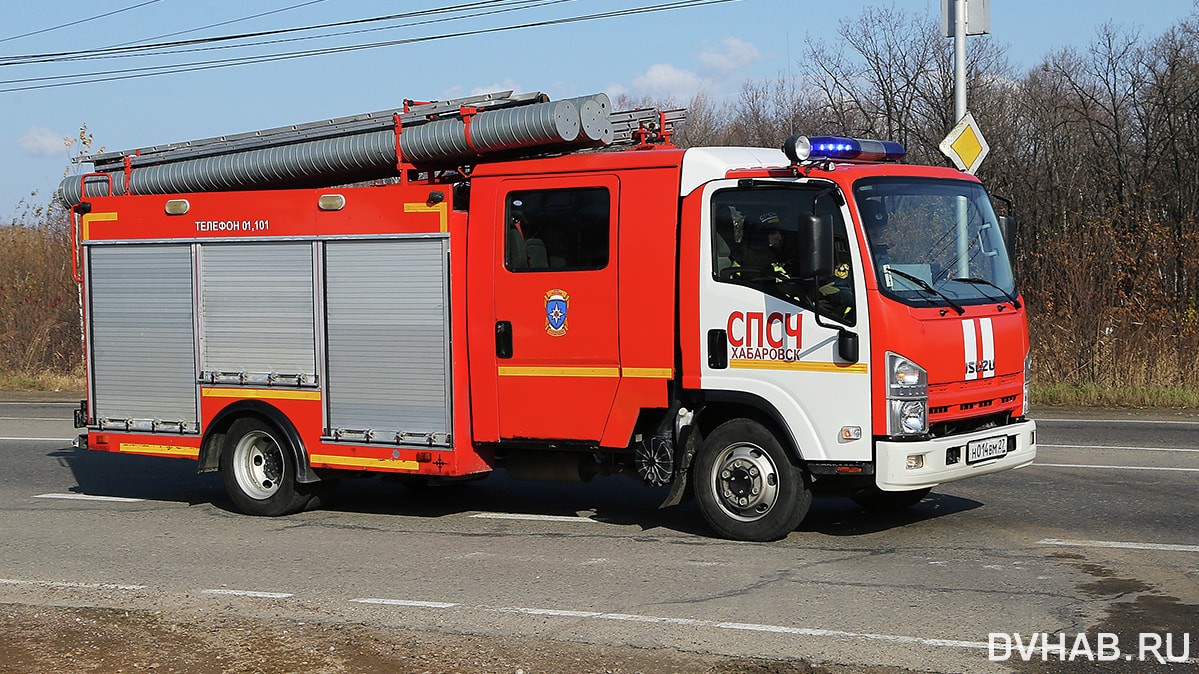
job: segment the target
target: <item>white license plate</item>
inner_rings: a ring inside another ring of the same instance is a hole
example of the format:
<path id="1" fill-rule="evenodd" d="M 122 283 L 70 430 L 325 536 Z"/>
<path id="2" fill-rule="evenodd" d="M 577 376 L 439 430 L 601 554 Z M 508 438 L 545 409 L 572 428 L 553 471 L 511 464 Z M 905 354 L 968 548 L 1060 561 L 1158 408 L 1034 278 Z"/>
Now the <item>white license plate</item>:
<path id="1" fill-rule="evenodd" d="M 967 446 L 967 463 L 970 464 L 1004 456 L 1008 450 L 1008 437 L 1000 437 L 988 438 L 969 442 Z"/>

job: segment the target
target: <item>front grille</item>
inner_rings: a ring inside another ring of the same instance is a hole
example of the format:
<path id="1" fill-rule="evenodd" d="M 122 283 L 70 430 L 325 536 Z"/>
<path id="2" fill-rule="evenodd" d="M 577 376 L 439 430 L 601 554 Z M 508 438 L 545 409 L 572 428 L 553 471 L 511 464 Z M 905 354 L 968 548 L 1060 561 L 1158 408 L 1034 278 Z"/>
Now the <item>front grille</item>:
<path id="1" fill-rule="evenodd" d="M 932 437 L 943 437 L 974 432 L 987 429 L 1005 426 L 1012 423 L 1012 416 L 1008 411 L 998 414 L 947 421 L 931 423 L 929 431 Z"/>

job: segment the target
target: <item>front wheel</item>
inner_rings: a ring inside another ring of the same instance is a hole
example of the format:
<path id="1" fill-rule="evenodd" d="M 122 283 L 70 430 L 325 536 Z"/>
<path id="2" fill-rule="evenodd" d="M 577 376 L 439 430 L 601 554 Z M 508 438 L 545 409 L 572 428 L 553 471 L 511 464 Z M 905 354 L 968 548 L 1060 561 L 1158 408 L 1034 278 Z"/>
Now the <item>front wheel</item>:
<path id="1" fill-rule="evenodd" d="M 760 423 L 747 419 L 734 419 L 718 426 L 704 441 L 693 469 L 696 497 L 705 520 L 721 536 L 737 540 L 768 541 L 785 537 L 799 525 L 810 507 L 812 495 L 799 468 L 792 461 L 772 432 Z"/>
<path id="2" fill-rule="evenodd" d="M 225 446 L 221 456 L 220 466 L 226 489 L 235 506 L 246 514 L 262 516 L 278 516 L 299 512 L 309 504 L 312 495 L 306 490 L 302 491 L 295 479 L 295 465 L 290 446 L 275 427 L 254 417 L 243 417 L 232 424 L 227 432 Z"/>

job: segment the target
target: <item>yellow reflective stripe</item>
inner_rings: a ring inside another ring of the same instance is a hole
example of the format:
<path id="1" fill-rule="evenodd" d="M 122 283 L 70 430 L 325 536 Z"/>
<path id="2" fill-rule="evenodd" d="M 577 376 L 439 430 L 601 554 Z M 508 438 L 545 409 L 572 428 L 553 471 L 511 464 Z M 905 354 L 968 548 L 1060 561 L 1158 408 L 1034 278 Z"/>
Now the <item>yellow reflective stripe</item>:
<path id="1" fill-rule="evenodd" d="M 672 368 L 621 368 L 621 373 L 623 377 L 638 378 L 658 378 L 669 379 L 673 377 L 673 372 Z"/>
<path id="2" fill-rule="evenodd" d="M 121 442 L 119 451 L 123 453 L 167 455 L 196 459 L 200 449 L 193 447 L 166 445 L 158 445 L 134 443 L 127 443 Z"/>
<path id="3" fill-rule="evenodd" d="M 261 399 L 292 400 L 321 400 L 321 395 L 320 391 L 305 390 L 224 388 L 206 388 L 202 390 L 202 397 L 219 398 L 231 398 L 246 399 L 250 398 Z"/>
<path id="4" fill-rule="evenodd" d="M 106 213 L 91 213 L 84 215 L 81 219 L 81 240 L 90 240 L 89 231 L 89 226 L 92 221 L 105 221 L 114 222 L 118 220 L 118 214 L 115 212 L 108 212 Z"/>
<path id="5" fill-rule="evenodd" d="M 620 376 L 620 369 L 616 367 L 518 367 L 502 366 L 497 369 L 500 376 L 564 377 L 595 378 L 615 378 Z"/>
<path id="6" fill-rule="evenodd" d="M 867 373 L 869 369 L 865 363 L 848 364 L 842 364 L 827 362 L 797 361 L 792 362 L 765 360 L 731 359 L 729 363 L 731 368 L 740 369 L 773 370 L 784 370 L 810 372 L 834 372 Z"/>
<path id="7" fill-rule="evenodd" d="M 501 376 L 557 377 L 592 378 L 614 378 L 618 377 L 641 378 L 661 378 L 668 379 L 673 377 L 673 368 L 628 368 L 606 367 L 559 367 L 537 366 L 526 367 L 506 366 L 500 366 L 497 373 Z"/>
<path id="8" fill-rule="evenodd" d="M 310 455 L 310 464 L 327 464 L 343 466 L 378 468 L 386 468 L 415 471 L 419 469 L 419 463 L 415 461 L 386 458 L 354 457 L 331 455 Z"/>
<path id="9" fill-rule="evenodd" d="M 448 222 L 447 203 L 443 201 L 439 203 L 431 206 L 423 202 L 409 203 L 404 203 L 404 209 L 405 213 L 436 213 L 439 217 L 439 226 L 440 232 L 448 232 Z"/>

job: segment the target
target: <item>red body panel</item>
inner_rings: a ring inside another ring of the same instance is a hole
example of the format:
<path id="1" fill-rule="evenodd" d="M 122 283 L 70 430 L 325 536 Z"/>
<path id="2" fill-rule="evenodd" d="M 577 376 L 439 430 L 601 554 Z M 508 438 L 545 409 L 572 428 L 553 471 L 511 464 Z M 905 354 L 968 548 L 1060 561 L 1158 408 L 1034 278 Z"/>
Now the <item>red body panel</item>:
<path id="1" fill-rule="evenodd" d="M 278 389 L 203 388 L 200 398 L 201 433 L 205 432 L 213 418 L 228 406 L 241 400 L 260 400 L 279 410 L 297 429 L 313 467 L 398 471 L 449 476 L 490 471 L 490 450 L 476 451 L 471 441 L 470 388 L 465 330 L 467 312 L 465 239 L 467 226 L 466 213 L 452 210 L 449 186 L 414 184 L 375 187 L 90 198 L 93 210 L 82 219 L 83 241 L 159 242 L 251 239 L 353 237 L 401 233 L 449 233 L 451 242 L 450 272 L 452 387 L 454 394 L 453 451 L 430 451 L 391 445 L 361 445 L 322 442 L 322 404 L 319 391 Z M 89 448 L 195 458 L 199 451 L 200 437 L 136 434 L 108 430 L 90 433 Z M 339 211 L 322 211 L 317 206 L 321 195 L 339 194 L 345 197 L 345 206 Z M 172 199 L 185 199 L 190 207 L 185 215 L 166 215 L 164 205 Z"/>
<path id="2" fill-rule="evenodd" d="M 679 152 L 636 152 L 615 154 L 586 155 L 481 166 L 472 177 L 469 286 L 470 314 L 471 360 L 475 441 L 493 442 L 505 439 L 573 440 L 613 447 L 626 447 L 641 409 L 668 407 L 667 384 L 674 376 L 674 282 L 676 235 Z M 502 231 L 506 198 L 512 191 L 601 186 L 611 193 L 610 257 L 604 269 L 577 271 L 513 271 L 505 268 Z M 568 323 L 559 335 L 547 330 L 547 294 L 557 289 L 569 298 Z M 497 320 L 512 323 L 513 357 L 500 359 L 492 347 Z"/>

